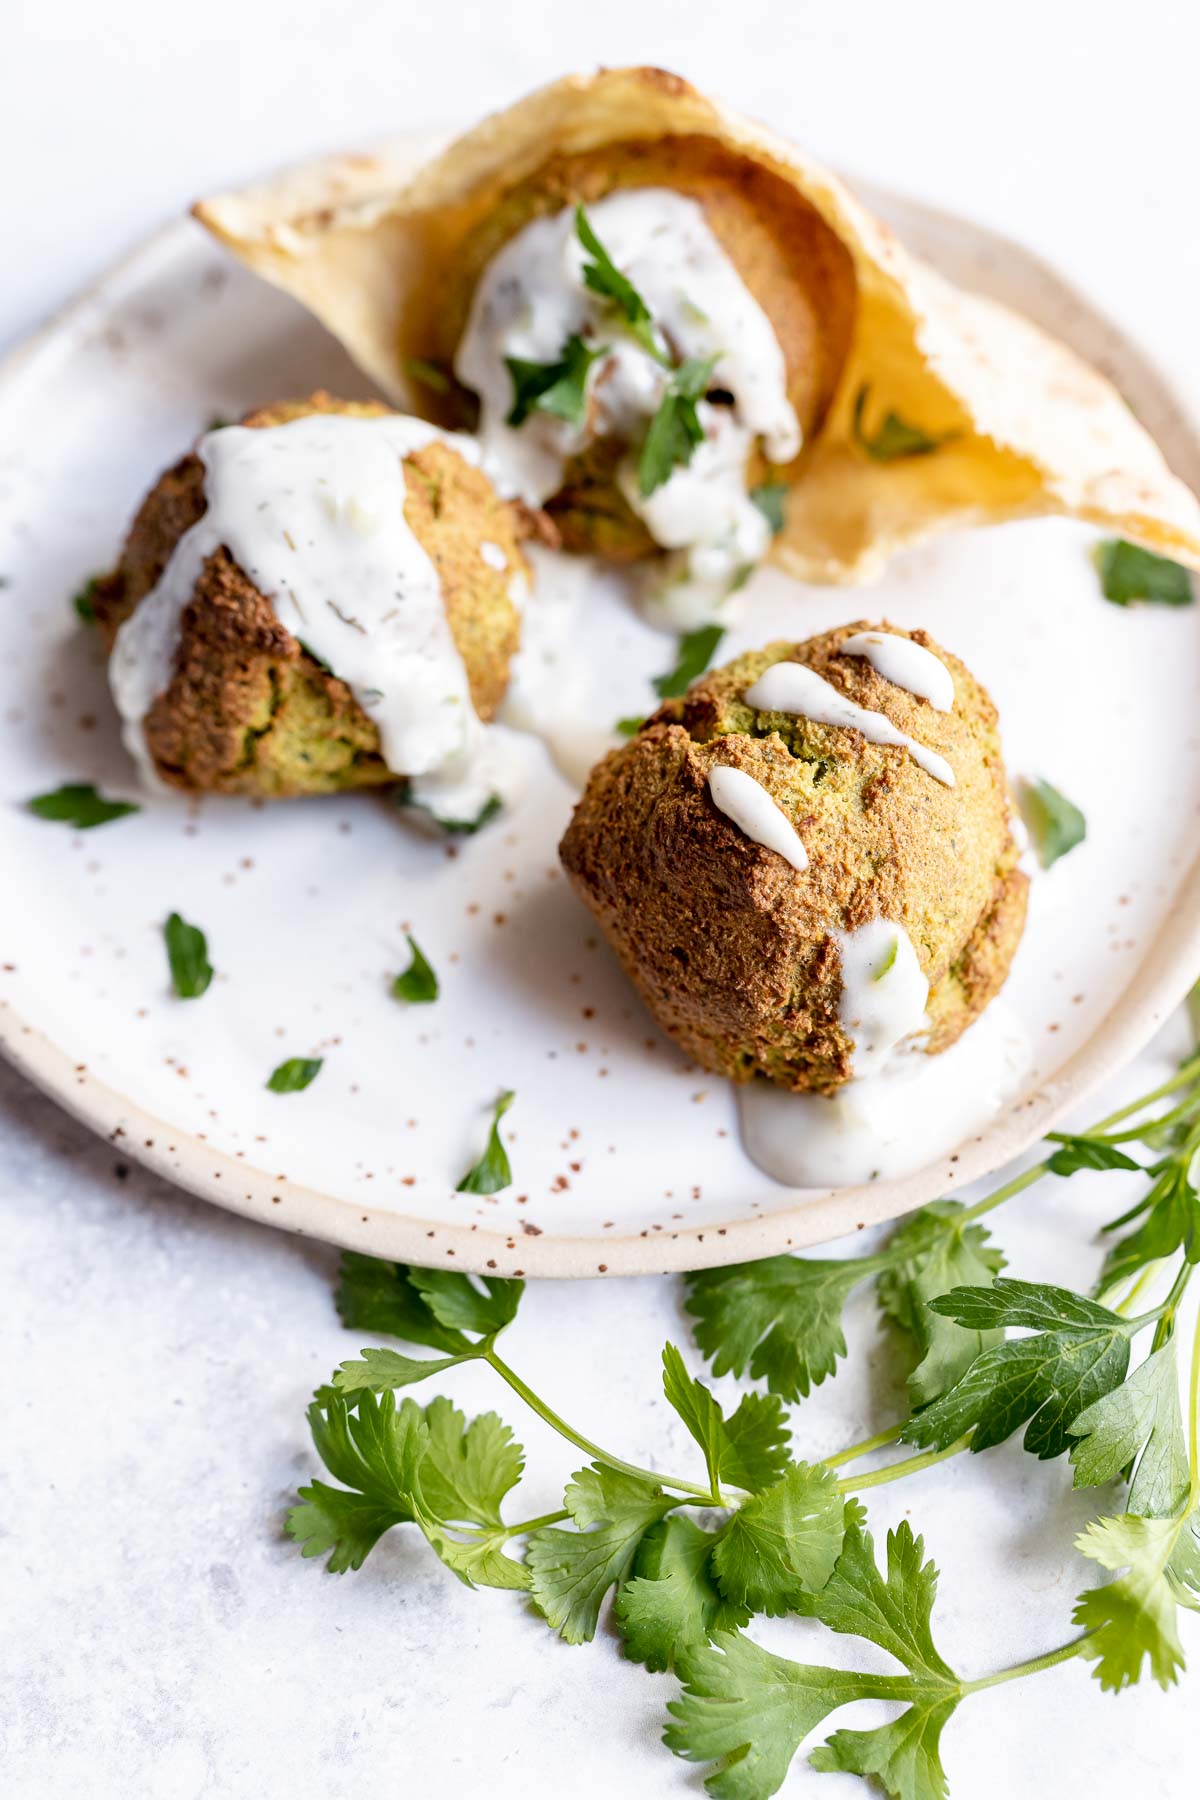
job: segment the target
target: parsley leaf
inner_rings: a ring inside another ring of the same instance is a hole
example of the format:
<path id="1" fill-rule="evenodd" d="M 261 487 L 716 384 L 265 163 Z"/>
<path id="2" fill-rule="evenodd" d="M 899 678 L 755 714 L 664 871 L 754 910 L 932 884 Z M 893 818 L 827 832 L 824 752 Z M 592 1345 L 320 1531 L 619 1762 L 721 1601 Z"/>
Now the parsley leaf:
<path id="1" fill-rule="evenodd" d="M 515 1441 L 510 1428 L 491 1412 L 480 1415 L 467 1424 L 464 1416 L 447 1398 L 438 1396 L 424 1410 L 429 1435 L 428 1446 L 420 1468 L 420 1485 L 423 1501 L 442 1520 L 502 1528 L 501 1502 L 521 1478 L 524 1464 L 523 1448 Z"/>
<path id="2" fill-rule="evenodd" d="M 1018 798 L 1021 812 L 1043 868 L 1048 870 L 1053 864 L 1084 840 L 1086 833 L 1086 819 L 1080 810 L 1047 780 L 1022 780 L 1018 787 Z"/>
<path id="3" fill-rule="evenodd" d="M 749 490 L 748 497 L 766 519 L 773 535 L 777 535 L 783 530 L 785 522 L 785 503 L 790 490 L 786 482 L 770 482 L 757 485 Z"/>
<path id="4" fill-rule="evenodd" d="M 440 990 L 437 976 L 412 935 L 407 933 L 407 941 L 413 957 L 408 969 L 396 976 L 393 981 L 391 990 L 394 997 L 412 1004 L 426 1004 L 436 1001 Z"/>
<path id="5" fill-rule="evenodd" d="M 852 427 L 856 442 L 873 460 L 884 463 L 930 454 L 958 434 L 948 433 L 937 436 L 909 423 L 893 411 L 889 410 L 873 435 L 869 437 L 864 428 L 864 415 L 870 389 L 865 385 L 859 391 L 854 404 Z"/>
<path id="6" fill-rule="evenodd" d="M 558 361 L 544 364 L 511 357 L 504 359 L 513 384 L 513 405 L 505 420 L 510 427 L 520 427 L 535 409 L 577 426 L 584 423 L 587 410 L 587 381 L 592 364 L 608 353 L 608 346 L 588 347 L 577 333 L 567 339 Z"/>
<path id="7" fill-rule="evenodd" d="M 749 1622 L 749 1610 L 724 1600 L 713 1579 L 710 1564 L 715 1535 L 684 1516 L 674 1515 L 652 1525 L 643 1537 L 635 1555 L 632 1572 L 616 1599 L 614 1611 L 623 1637 L 626 1657 L 654 1672 L 670 1669 L 684 1648 L 704 1643 L 716 1630 L 733 1630 Z"/>
<path id="8" fill-rule="evenodd" d="M 1189 1159 L 1175 1156 L 1153 1167 L 1154 1181 L 1146 1194 L 1133 1208 L 1103 1229 L 1110 1232 L 1138 1217 L 1144 1217 L 1140 1228 L 1117 1242 L 1108 1254 L 1100 1280 L 1106 1288 L 1155 1261 L 1172 1255 L 1182 1246 L 1189 1262 L 1200 1260 L 1200 1198 L 1189 1180 Z"/>
<path id="9" fill-rule="evenodd" d="M 490 795 L 474 818 L 462 819 L 442 816 L 429 807 L 411 797 L 411 789 L 406 784 L 400 786 L 396 793 L 395 804 L 405 810 L 423 814 L 448 835 L 462 836 L 473 835 L 490 823 L 502 810 L 503 802 L 497 794 Z"/>
<path id="10" fill-rule="evenodd" d="M 333 1379 L 340 1392 L 376 1391 L 405 1386 L 452 1366 L 485 1355 L 494 1340 L 514 1319 L 524 1290 L 524 1282 L 486 1276 L 478 1287 L 469 1276 L 450 1270 L 422 1270 L 344 1252 L 336 1301 L 343 1324 L 384 1332 L 447 1353 L 441 1358 L 415 1359 L 387 1348 L 364 1348 L 360 1360 L 343 1363 Z"/>
<path id="11" fill-rule="evenodd" d="M 409 1268 L 408 1278 L 438 1322 L 446 1328 L 491 1338 L 503 1331 L 515 1317 L 524 1289 L 523 1281 L 496 1277 L 483 1277 L 478 1288 L 468 1276 L 450 1270 Z"/>
<path id="12" fill-rule="evenodd" d="M 1080 1171 L 1137 1170 L 1142 1166 L 1116 1147 L 1101 1140 L 1083 1135 L 1052 1133 L 1050 1139 L 1060 1146 L 1050 1157 L 1048 1163 L 1048 1172 L 1066 1178 Z"/>
<path id="13" fill-rule="evenodd" d="M 894 1233 L 888 1245 L 889 1266 L 879 1277 L 877 1291 L 882 1309 L 915 1338 L 922 1359 L 907 1381 L 914 1408 L 926 1405 L 954 1386 L 980 1352 L 1000 1341 L 999 1331 L 969 1331 L 931 1309 L 929 1302 L 958 1286 L 989 1286 L 1005 1262 L 1002 1252 L 990 1244 L 987 1228 L 975 1223 L 961 1223 L 962 1204 L 940 1200 L 920 1210 Z"/>
<path id="14" fill-rule="evenodd" d="M 693 1335 L 717 1377 L 731 1371 L 740 1378 L 748 1368 L 753 1379 L 766 1378 L 769 1390 L 787 1401 L 798 1401 L 835 1371 L 837 1359 L 847 1353 L 840 1315 L 849 1293 L 882 1266 L 878 1259 L 817 1260 L 793 1258 L 786 1255 L 689 1274 L 686 1308 L 696 1321 Z"/>
<path id="15" fill-rule="evenodd" d="M 708 1388 L 688 1374 L 679 1350 L 669 1342 L 663 1349 L 664 1394 L 703 1451 L 715 1502 L 723 1482 L 753 1493 L 780 1481 L 789 1465 L 788 1429 L 782 1404 L 777 1397 L 745 1394 L 734 1414 L 727 1420 Z"/>
<path id="16" fill-rule="evenodd" d="M 644 716 L 630 716 L 618 720 L 615 729 L 618 734 L 628 738 L 637 735 L 646 721 Z"/>
<path id="17" fill-rule="evenodd" d="M 689 358 L 674 370 L 667 382 L 658 407 L 651 420 L 638 461 L 638 488 L 642 497 L 647 498 L 668 480 L 675 466 L 689 464 L 697 445 L 703 441 L 704 434 L 695 406 L 707 391 L 718 356 Z"/>
<path id="18" fill-rule="evenodd" d="M 1200 1610 L 1200 1513 L 1182 1514 L 1174 1518 L 1143 1518 L 1130 1514 L 1094 1521 L 1076 1541 L 1076 1549 L 1109 1570 L 1125 1570 L 1115 1581 L 1080 1595 L 1072 1620 L 1090 1633 L 1079 1653 L 1097 1665 L 1094 1671 L 1103 1689 L 1117 1691 L 1140 1680 L 1143 1660 L 1148 1661 L 1151 1675 L 1164 1690 L 1175 1682 L 1185 1661 L 1177 1627 L 1177 1603 Z"/>
<path id="19" fill-rule="evenodd" d="M 106 800 L 92 784 L 65 784 L 55 791 L 30 799 L 27 809 L 41 819 L 68 824 L 80 830 L 93 828 L 140 811 L 141 807 L 133 803 Z"/>
<path id="20" fill-rule="evenodd" d="M 578 205 L 574 216 L 577 239 L 594 260 L 584 263 L 582 272 L 585 286 L 591 291 L 613 302 L 621 313 L 635 340 L 658 361 L 664 361 L 663 353 L 653 326 L 650 311 L 634 286 L 617 268 L 596 235 L 583 207 Z"/>
<path id="21" fill-rule="evenodd" d="M 323 1066 L 323 1058 L 291 1058 L 278 1065 L 265 1084 L 270 1091 L 280 1094 L 302 1091 L 312 1083 Z"/>
<path id="22" fill-rule="evenodd" d="M 664 1739 L 673 1751 L 695 1762 L 719 1761 L 720 1767 L 704 1784 L 718 1800 L 764 1800 L 781 1786 L 802 1739 L 837 1707 L 865 1697 L 907 1702 L 907 1709 L 894 1721 L 870 1731 L 838 1731 L 809 1758 L 814 1769 L 875 1776 L 888 1794 L 907 1800 L 941 1800 L 947 1790 L 939 1752 L 940 1734 L 963 1694 L 963 1684 L 938 1653 L 929 1628 L 938 1575 L 906 1522 L 888 1536 L 886 1578 L 877 1569 L 872 1540 L 862 1522 L 861 1508 L 851 1504 L 844 1547 L 828 1583 L 816 1593 L 804 1597 L 797 1609 L 837 1631 L 869 1638 L 898 1660 L 908 1673 L 878 1676 L 796 1663 L 767 1652 L 740 1635 L 718 1631 L 711 1646 L 685 1647 L 677 1661 L 685 1693 L 668 1707 L 676 1722 L 669 1725 Z"/>
<path id="23" fill-rule="evenodd" d="M 821 1588 L 830 1576 L 842 1547 L 844 1503 L 831 1470 L 798 1462 L 793 1464 L 781 1481 L 751 1496 L 726 1523 L 713 1550 L 712 1567 L 722 1596 L 733 1604 L 775 1616 L 796 1609 L 803 1596 Z"/>
<path id="24" fill-rule="evenodd" d="M 976 1331 L 1025 1326 L 1037 1335 L 995 1343 L 977 1356 L 953 1388 L 911 1418 L 902 1432 L 904 1441 L 923 1447 L 944 1448 L 972 1429 L 971 1450 L 980 1451 L 1005 1440 L 1022 1424 L 1028 1422 L 1023 1448 L 1045 1461 L 1070 1448 L 1070 1428 L 1082 1411 L 1123 1382 L 1129 1363 L 1131 1327 L 1127 1321 L 1096 1302 L 1059 1287 L 1001 1278 L 991 1287 L 959 1288 L 931 1302 L 933 1311 Z"/>
<path id="25" fill-rule="evenodd" d="M 1186 1498 L 1189 1482 L 1189 1464 L 1181 1411 L 1174 1337 L 1155 1350 L 1124 1383 L 1078 1414 L 1069 1429 L 1076 1441 L 1070 1451 L 1075 1487 L 1096 1486 L 1118 1479 L 1126 1469 L 1135 1467 L 1126 1510 L 1141 1517 L 1168 1517 L 1176 1514 Z"/>
<path id="26" fill-rule="evenodd" d="M 655 690 L 661 698 L 675 697 L 684 694 L 691 685 L 710 665 L 717 649 L 725 634 L 725 628 L 719 625 L 707 625 L 696 629 L 680 637 L 676 663 L 672 669 L 652 682 Z"/>
<path id="27" fill-rule="evenodd" d="M 99 577 L 93 575 L 76 591 L 72 598 L 72 604 L 75 612 L 82 623 L 90 627 L 96 623 L 96 616 L 94 600 L 99 584 Z"/>
<path id="28" fill-rule="evenodd" d="M 208 990 L 214 971 L 208 960 L 206 937 L 200 929 L 185 922 L 178 913 L 172 912 L 163 928 L 172 982 L 177 996 L 183 999 L 198 998 Z"/>
<path id="29" fill-rule="evenodd" d="M 625 1581 L 644 1533 L 681 1502 L 643 1478 L 595 1462 L 576 1474 L 566 1490 L 563 1502 L 579 1530 L 572 1532 L 546 1526 L 530 1534 L 525 1557 L 534 1602 L 549 1624 L 567 1643 L 578 1644 L 594 1637 L 601 1604 L 610 1588 Z"/>
<path id="30" fill-rule="evenodd" d="M 1177 607 L 1192 604 L 1195 596 L 1190 574 L 1182 565 L 1121 538 L 1099 542 L 1092 552 L 1105 599 L 1123 608 L 1138 601 Z"/>
<path id="31" fill-rule="evenodd" d="M 492 1123 L 484 1153 L 458 1183 L 456 1191 L 480 1194 L 492 1194 L 510 1185 L 512 1180 L 511 1168 L 506 1150 L 499 1133 L 499 1121 L 509 1109 L 515 1097 L 514 1091 L 509 1090 L 501 1093 L 494 1105 Z"/>

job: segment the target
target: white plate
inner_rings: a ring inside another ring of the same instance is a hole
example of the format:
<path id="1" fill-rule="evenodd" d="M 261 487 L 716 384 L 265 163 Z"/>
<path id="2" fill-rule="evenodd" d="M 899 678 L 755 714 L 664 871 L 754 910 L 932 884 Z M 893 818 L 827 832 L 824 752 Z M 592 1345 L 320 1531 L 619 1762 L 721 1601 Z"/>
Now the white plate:
<path id="1" fill-rule="evenodd" d="M 381 1255 L 530 1277 L 657 1272 L 747 1258 L 807 1245 L 899 1213 L 999 1166 L 1145 1042 L 1200 970 L 1200 866 L 1192 861 L 1200 803 L 1200 609 L 1120 611 L 1100 599 L 1084 528 L 1048 521 L 952 537 L 903 557 L 872 590 L 803 589 L 771 573 L 758 578 L 748 621 L 720 653 L 864 616 L 929 627 L 989 685 L 1000 707 L 1010 769 L 1050 777 L 1088 813 L 1088 842 L 1035 884 L 1030 923 L 1007 993 L 1032 1034 L 1037 1060 L 1026 1091 L 984 1134 L 910 1179 L 826 1193 L 786 1191 L 758 1172 L 739 1150 L 732 1092 L 685 1061 L 650 1023 L 557 870 L 555 848 L 572 796 L 534 740 L 513 740 L 523 792 L 499 825 L 451 850 L 416 833 L 378 796 L 277 805 L 148 801 L 140 815 L 82 834 L 31 818 L 22 802 L 71 778 L 132 794 L 95 640 L 75 623 L 69 598 L 83 577 L 110 562 L 140 494 L 211 417 L 322 385 L 348 396 L 367 392 L 338 347 L 294 305 L 234 266 L 188 221 L 149 242 L 9 362 L 0 381 L 0 489 L 6 523 L 0 644 L 0 1047 L 77 1116 L 180 1185 L 241 1213 Z M 884 195 L 866 195 L 914 247 L 956 279 L 1017 305 L 1109 372 L 1191 486 L 1200 487 L 1198 422 L 1134 345 L 1037 260 L 975 226 Z M 599 721 L 647 708 L 646 675 L 669 666 L 672 651 L 613 604 L 599 636 L 626 647 L 627 675 L 609 663 Z M 170 997 L 160 927 L 173 908 L 205 928 L 219 979 L 199 1003 Z M 481 1145 L 491 1100 L 505 1086 L 518 1093 L 507 1123 L 515 1185 L 487 1200 L 453 1192 Z M 387 992 L 411 927 L 444 979 L 437 1006 L 405 1010 Z M 285 1056 L 325 1055 L 313 1087 L 286 1098 L 265 1091 L 264 1078 Z"/>

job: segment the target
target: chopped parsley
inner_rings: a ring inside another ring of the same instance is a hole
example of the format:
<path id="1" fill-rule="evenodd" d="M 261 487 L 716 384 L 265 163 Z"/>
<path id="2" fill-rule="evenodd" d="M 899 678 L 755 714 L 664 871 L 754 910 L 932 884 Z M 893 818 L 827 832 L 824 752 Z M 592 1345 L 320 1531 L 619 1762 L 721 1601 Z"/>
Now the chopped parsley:
<path id="1" fill-rule="evenodd" d="M 617 720 L 615 729 L 619 735 L 628 738 L 635 736 L 645 723 L 645 716 L 630 716 Z"/>
<path id="2" fill-rule="evenodd" d="M 266 1083 L 267 1088 L 274 1093 L 283 1094 L 301 1091 L 313 1082 L 323 1066 L 323 1058 L 291 1058 L 278 1065 Z"/>
<path id="3" fill-rule="evenodd" d="M 412 956 L 409 967 L 394 978 L 391 991 L 394 997 L 412 1004 L 423 1004 L 435 1002 L 439 995 L 439 984 L 437 976 L 412 935 L 408 933 L 407 940 Z"/>
<path id="4" fill-rule="evenodd" d="M 1020 808 L 1040 862 L 1047 869 L 1083 841 L 1086 835 L 1086 820 L 1079 808 L 1046 780 L 1024 780 L 1019 787 Z"/>
<path id="5" fill-rule="evenodd" d="M 172 912 L 163 928 L 173 988 L 180 999 L 198 998 L 206 992 L 212 980 L 214 971 L 208 959 L 206 937 L 200 929 L 188 923 L 176 912 Z"/>
<path id="6" fill-rule="evenodd" d="M 72 604 L 75 612 L 82 623 L 92 627 L 96 622 L 96 614 L 94 602 L 99 583 L 99 577 L 91 576 L 73 595 Z"/>
<path id="7" fill-rule="evenodd" d="M 629 280 L 618 270 L 592 228 L 584 209 L 581 205 L 576 208 L 575 221 L 577 238 L 593 260 L 583 265 L 583 280 L 589 290 L 613 302 L 621 314 L 633 337 L 656 361 L 666 362 L 648 307 L 640 294 Z"/>
<path id="8" fill-rule="evenodd" d="M 704 626 L 682 636 L 679 641 L 676 663 L 671 670 L 653 681 L 655 692 L 663 699 L 682 695 L 709 666 L 725 632 L 725 628 L 716 624 Z"/>
<path id="9" fill-rule="evenodd" d="M 1177 607 L 1191 605 L 1195 598 L 1191 575 L 1182 565 L 1123 539 L 1109 539 L 1098 543 L 1093 550 L 1093 559 L 1099 575 L 1103 595 L 1110 603 L 1123 607 L 1142 602 Z"/>
<path id="10" fill-rule="evenodd" d="M 511 357 L 504 359 L 513 384 L 513 404 L 505 422 L 512 427 L 520 427 L 535 409 L 579 426 L 586 419 L 588 374 L 593 364 L 607 353 L 607 346 L 591 348 L 575 333 L 567 339 L 558 362 L 544 364 Z"/>
<path id="11" fill-rule="evenodd" d="M 873 435 L 868 435 L 864 428 L 864 415 L 870 389 L 863 385 L 856 397 L 853 414 L 853 431 L 856 442 L 873 460 L 885 463 L 930 454 L 957 434 L 949 433 L 936 436 L 909 422 L 893 411 L 888 411 Z"/>
<path id="12" fill-rule="evenodd" d="M 27 809 L 41 819 L 68 824 L 80 830 L 93 828 L 140 811 L 140 807 L 134 803 L 105 799 L 92 784 L 65 784 L 53 792 L 30 799 Z"/>
<path id="13" fill-rule="evenodd" d="M 512 1175 L 508 1156 L 499 1132 L 499 1122 L 512 1105 L 515 1095 L 510 1089 L 500 1094 L 494 1106 L 491 1126 L 484 1153 L 458 1183 L 456 1191 L 488 1195 L 499 1191 L 511 1185 Z"/>
<path id="14" fill-rule="evenodd" d="M 638 461 L 638 485 L 641 496 L 646 499 L 668 480 L 675 467 L 688 464 L 705 435 L 695 407 L 710 383 L 718 355 L 702 358 L 688 358 L 671 374 L 658 407 L 651 421 Z"/>

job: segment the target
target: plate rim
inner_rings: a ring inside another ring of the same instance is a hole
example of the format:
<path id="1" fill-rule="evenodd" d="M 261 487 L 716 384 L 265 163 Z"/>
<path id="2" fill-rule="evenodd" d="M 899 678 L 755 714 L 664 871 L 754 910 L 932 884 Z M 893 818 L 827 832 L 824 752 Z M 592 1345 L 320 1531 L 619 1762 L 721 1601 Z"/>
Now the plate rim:
<path id="1" fill-rule="evenodd" d="M 529 1237 L 474 1223 L 455 1225 L 281 1180 L 169 1125 L 95 1076 L 8 1002 L 0 999 L 0 1054 L 35 1086 L 114 1147 L 184 1191 L 262 1224 L 373 1255 L 428 1266 L 449 1260 L 461 1271 L 545 1280 L 664 1274 L 717 1266 L 810 1247 L 898 1217 L 927 1201 L 1004 1167 L 1052 1129 L 1065 1113 L 1134 1058 L 1182 1002 L 1200 970 L 1200 852 L 1182 874 L 1155 941 L 1100 1024 L 1059 1070 L 957 1151 L 899 1181 L 819 1192 L 795 1189 L 796 1201 L 745 1217 L 602 1237 L 549 1233 Z M 967 224 L 978 237 L 1037 266 L 1094 318 L 1113 330 L 1172 401 L 1200 447 L 1200 408 L 1187 376 L 1164 368 L 1124 323 L 1096 305 L 1046 259 L 1016 240 L 947 210 L 859 178 L 851 184 L 872 203 L 891 202 L 941 221 Z M 91 307 L 200 229 L 185 215 L 154 229 L 0 357 L 0 394 Z"/>

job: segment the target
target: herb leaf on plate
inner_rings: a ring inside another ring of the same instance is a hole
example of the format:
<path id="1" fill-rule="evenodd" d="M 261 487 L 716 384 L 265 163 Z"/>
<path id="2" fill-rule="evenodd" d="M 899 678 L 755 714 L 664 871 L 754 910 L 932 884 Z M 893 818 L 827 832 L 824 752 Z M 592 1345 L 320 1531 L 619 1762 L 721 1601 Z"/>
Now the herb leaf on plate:
<path id="1" fill-rule="evenodd" d="M 499 1131 L 499 1123 L 514 1101 L 516 1095 L 511 1091 L 505 1091 L 498 1097 L 493 1110 L 493 1117 L 485 1150 L 477 1162 L 470 1168 L 457 1185 L 457 1191 L 481 1194 L 490 1194 L 500 1191 L 512 1183 L 512 1174 L 508 1156 Z"/>
<path id="2" fill-rule="evenodd" d="M 854 404 L 852 426 L 854 437 L 860 448 L 875 461 L 886 463 L 931 454 L 956 434 L 933 435 L 889 409 L 873 434 L 868 434 L 864 425 L 864 417 L 870 389 L 865 385 L 859 390 Z"/>
<path id="3" fill-rule="evenodd" d="M 304 1090 L 313 1082 L 323 1066 L 323 1058 L 291 1058 L 278 1065 L 266 1083 L 267 1088 L 274 1093 L 285 1094 Z"/>
<path id="4" fill-rule="evenodd" d="M 571 334 L 557 361 L 544 364 L 511 357 L 504 358 L 513 386 L 513 403 L 505 422 L 513 428 L 522 425 L 534 410 L 541 411 L 577 426 L 584 423 L 587 411 L 587 382 L 592 365 L 608 353 L 608 346 L 589 347 L 577 334 Z"/>
<path id="5" fill-rule="evenodd" d="M 87 579 L 72 597 L 73 608 L 80 621 L 85 625 L 90 627 L 96 624 L 95 598 L 100 578 L 96 575 Z"/>
<path id="6" fill-rule="evenodd" d="M 1047 869 L 1083 841 L 1086 835 L 1086 818 L 1079 808 L 1050 783 L 1042 779 L 1022 781 L 1017 788 L 1022 815 L 1043 868 Z"/>
<path id="7" fill-rule="evenodd" d="M 411 954 L 410 966 L 394 978 L 391 991 L 394 997 L 410 1004 L 428 1004 L 437 1000 L 440 992 L 438 977 L 412 935 L 408 933 L 407 940 Z"/>
<path id="8" fill-rule="evenodd" d="M 725 627 L 709 624 L 680 636 L 676 662 L 673 668 L 653 681 L 654 690 L 662 699 L 683 695 L 696 679 L 709 667 L 725 633 Z"/>
<path id="9" fill-rule="evenodd" d="M 172 912 L 163 929 L 173 987 L 177 996 L 183 999 L 200 997 L 206 992 L 215 973 L 208 959 L 205 934 L 197 927 L 189 924 L 176 912 Z"/>
<path id="10" fill-rule="evenodd" d="M 134 803 L 105 799 L 92 784 L 73 783 L 64 785 L 52 792 L 33 798 L 27 803 L 29 812 L 44 820 L 66 823 L 80 830 L 93 828 L 140 811 L 140 806 Z"/>
<path id="11" fill-rule="evenodd" d="M 1113 604 L 1124 607 L 1141 602 L 1177 607 L 1192 604 L 1195 598 L 1192 577 L 1182 565 L 1123 539 L 1109 539 L 1096 544 L 1093 555 L 1104 597 Z"/>

